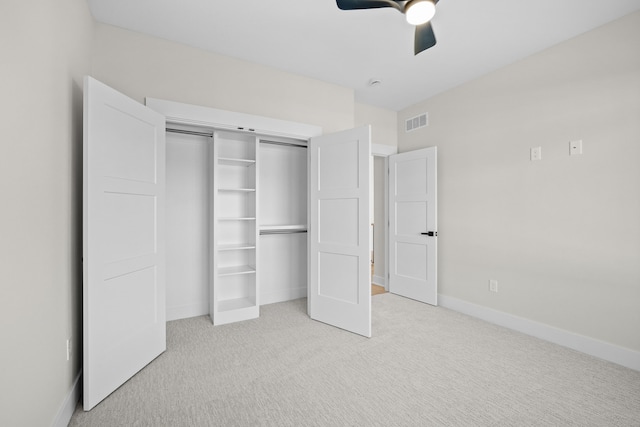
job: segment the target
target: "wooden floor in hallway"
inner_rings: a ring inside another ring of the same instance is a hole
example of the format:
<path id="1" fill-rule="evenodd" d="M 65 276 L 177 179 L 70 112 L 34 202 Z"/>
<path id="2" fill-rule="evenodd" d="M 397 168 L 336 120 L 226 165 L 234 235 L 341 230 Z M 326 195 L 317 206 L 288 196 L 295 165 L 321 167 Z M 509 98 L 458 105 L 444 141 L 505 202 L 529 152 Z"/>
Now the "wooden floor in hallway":
<path id="1" fill-rule="evenodd" d="M 382 294 L 386 292 L 385 287 L 373 284 L 371 286 L 371 293 L 372 297 L 374 295 Z"/>

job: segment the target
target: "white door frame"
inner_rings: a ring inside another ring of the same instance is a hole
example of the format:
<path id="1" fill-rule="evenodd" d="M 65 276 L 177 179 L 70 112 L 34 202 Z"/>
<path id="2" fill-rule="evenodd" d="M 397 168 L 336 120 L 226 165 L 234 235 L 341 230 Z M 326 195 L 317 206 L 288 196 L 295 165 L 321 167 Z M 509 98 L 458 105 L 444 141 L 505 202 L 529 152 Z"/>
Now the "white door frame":
<path id="1" fill-rule="evenodd" d="M 388 175 L 389 166 L 388 157 L 398 152 L 397 147 L 388 145 L 378 144 L 371 144 L 371 155 L 375 157 L 382 157 L 384 160 L 384 190 L 383 188 L 384 196 L 384 235 L 385 257 L 385 273 L 383 277 L 383 284 L 386 291 L 389 290 L 389 244 L 388 246 L 389 238 L 389 212 L 388 208 L 389 186 L 389 173 Z"/>
<path id="2" fill-rule="evenodd" d="M 166 123 L 206 127 L 237 132 L 245 132 L 269 136 L 276 136 L 308 140 L 312 137 L 322 135 L 322 128 L 318 126 L 248 114 L 164 100 L 152 98 L 145 98 L 145 105 L 166 116 Z"/>

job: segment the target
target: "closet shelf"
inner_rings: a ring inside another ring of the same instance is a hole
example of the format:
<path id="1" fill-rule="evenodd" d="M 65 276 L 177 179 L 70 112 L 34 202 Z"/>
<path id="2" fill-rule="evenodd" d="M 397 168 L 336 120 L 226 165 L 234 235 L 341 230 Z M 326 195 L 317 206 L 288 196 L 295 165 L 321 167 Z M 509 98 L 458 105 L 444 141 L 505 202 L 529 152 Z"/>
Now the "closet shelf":
<path id="1" fill-rule="evenodd" d="M 255 300 L 248 298 L 238 298 L 236 299 L 220 300 L 218 303 L 218 311 L 221 312 L 236 310 L 247 308 L 255 307 L 256 305 Z"/>
<path id="2" fill-rule="evenodd" d="M 256 219 L 255 217 L 219 217 L 218 220 L 221 221 L 252 221 Z"/>
<path id="3" fill-rule="evenodd" d="M 218 188 L 218 191 L 225 192 L 254 192 L 257 190 L 254 188 Z"/>
<path id="4" fill-rule="evenodd" d="M 218 164 L 222 165 L 235 166 L 242 166 L 247 167 L 255 164 L 256 160 L 251 159 L 229 158 L 224 158 L 220 157 L 219 159 L 218 157 Z"/>
<path id="5" fill-rule="evenodd" d="M 255 244 L 248 243 L 244 243 L 242 244 L 228 244 L 218 245 L 218 250 L 221 251 L 246 250 L 250 250 L 256 248 Z"/>
<path id="6" fill-rule="evenodd" d="M 222 267 L 218 268 L 218 277 L 227 276 L 247 274 L 253 274 L 256 272 L 255 267 L 247 265 L 243 265 L 239 266 L 227 267 Z"/>

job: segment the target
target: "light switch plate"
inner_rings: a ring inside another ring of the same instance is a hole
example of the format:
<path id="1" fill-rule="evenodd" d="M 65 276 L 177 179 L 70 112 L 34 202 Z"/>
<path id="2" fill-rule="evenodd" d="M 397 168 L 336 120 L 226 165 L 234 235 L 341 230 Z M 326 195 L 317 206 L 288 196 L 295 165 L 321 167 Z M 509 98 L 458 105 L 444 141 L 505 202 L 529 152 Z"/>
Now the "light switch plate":
<path id="1" fill-rule="evenodd" d="M 581 155 L 582 153 L 582 140 L 573 140 L 575 141 L 570 141 L 570 155 Z"/>
<path id="2" fill-rule="evenodd" d="M 541 152 L 541 147 L 532 147 L 531 150 L 530 154 L 531 158 L 531 161 L 541 160 L 542 157 Z"/>

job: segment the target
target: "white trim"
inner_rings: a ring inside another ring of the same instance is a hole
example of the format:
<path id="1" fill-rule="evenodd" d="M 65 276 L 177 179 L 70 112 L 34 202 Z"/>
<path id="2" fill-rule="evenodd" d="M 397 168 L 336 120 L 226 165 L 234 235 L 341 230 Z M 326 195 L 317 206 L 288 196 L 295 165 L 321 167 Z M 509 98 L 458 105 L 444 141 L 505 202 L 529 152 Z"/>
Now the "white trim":
<path id="1" fill-rule="evenodd" d="M 397 154 L 397 147 L 383 144 L 378 144 L 372 143 L 371 146 L 371 155 L 373 156 L 377 156 L 386 157 L 390 155 Z"/>
<path id="2" fill-rule="evenodd" d="M 77 375 L 72 387 L 58 411 L 57 415 L 52 423 L 52 427 L 64 427 L 68 426 L 80 398 L 80 379 L 82 374 L 81 370 Z"/>
<path id="3" fill-rule="evenodd" d="M 303 284 L 303 286 L 264 293 L 264 292 L 260 294 L 260 304 L 261 306 L 269 304 L 293 300 L 307 297 L 307 286 Z"/>
<path id="4" fill-rule="evenodd" d="M 209 307 L 208 300 L 207 299 L 195 304 L 190 304 L 174 307 L 167 307 L 166 312 L 166 321 L 170 321 L 189 318 L 201 316 L 205 315 L 209 315 Z"/>
<path id="5" fill-rule="evenodd" d="M 373 275 L 372 279 L 372 283 L 379 286 L 385 287 L 385 281 L 383 276 L 375 275 Z"/>
<path id="6" fill-rule="evenodd" d="M 440 306 L 514 330 L 566 347 L 579 351 L 598 358 L 624 366 L 634 370 L 640 371 L 640 352 L 619 346 L 548 325 L 468 302 L 440 294 L 439 299 Z"/>
<path id="7" fill-rule="evenodd" d="M 372 278 L 372 282 L 377 285 L 384 287 L 387 292 L 389 290 L 388 281 L 389 251 L 388 247 L 389 235 L 389 223 L 388 200 L 388 180 L 389 176 L 388 163 L 388 156 L 395 154 L 397 154 L 397 147 L 388 145 L 371 143 L 371 155 L 377 157 L 382 157 L 384 161 L 383 174 L 384 172 L 384 187 L 383 191 L 384 195 L 384 236 L 385 258 L 385 276 L 375 276 Z"/>
<path id="8" fill-rule="evenodd" d="M 383 284 L 385 291 L 389 292 L 389 268 L 390 262 L 389 251 L 389 159 L 388 156 L 384 158 L 384 232 L 385 260 Z"/>
<path id="9" fill-rule="evenodd" d="M 145 105 L 166 116 L 166 121 L 180 124 L 202 126 L 237 131 L 246 131 L 269 135 L 301 139 L 308 139 L 322 134 L 322 128 L 318 126 L 236 112 L 152 98 L 145 98 Z"/>

